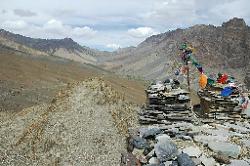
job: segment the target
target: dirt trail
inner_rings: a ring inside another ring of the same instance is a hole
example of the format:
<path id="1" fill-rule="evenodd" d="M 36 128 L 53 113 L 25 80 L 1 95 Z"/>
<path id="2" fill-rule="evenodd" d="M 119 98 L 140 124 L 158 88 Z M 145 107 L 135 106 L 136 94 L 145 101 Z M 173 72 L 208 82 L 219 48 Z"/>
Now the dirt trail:
<path id="1" fill-rule="evenodd" d="M 1 122 L 0 127 L 0 165 L 84 165 L 88 166 L 101 165 L 106 166 L 119 165 L 120 157 L 121 152 L 125 151 L 125 138 L 128 128 L 137 126 L 137 112 L 138 107 L 125 101 L 123 95 L 114 91 L 111 87 L 106 85 L 103 80 L 94 78 L 86 81 L 68 85 L 66 90 L 59 92 L 57 96 L 52 100 L 51 104 L 45 104 L 25 109 L 14 116 Z"/>

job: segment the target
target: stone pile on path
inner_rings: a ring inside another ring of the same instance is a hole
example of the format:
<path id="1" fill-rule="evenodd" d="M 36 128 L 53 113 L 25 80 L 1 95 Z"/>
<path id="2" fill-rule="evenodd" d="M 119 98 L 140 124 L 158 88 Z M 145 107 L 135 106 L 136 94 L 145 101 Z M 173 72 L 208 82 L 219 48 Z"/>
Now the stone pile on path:
<path id="1" fill-rule="evenodd" d="M 152 84 L 146 91 L 147 96 L 148 98 L 148 102 L 147 107 L 142 110 L 139 115 L 140 115 L 139 120 L 141 124 L 153 124 L 157 123 L 162 124 L 170 124 L 168 123 L 172 121 L 187 122 L 193 122 L 195 121 L 194 116 L 191 110 L 190 105 L 190 99 L 188 95 L 190 93 L 180 88 L 179 86 L 179 82 L 176 80 L 168 80 L 163 83 L 159 82 L 155 84 Z"/>
<path id="2" fill-rule="evenodd" d="M 233 92 L 233 94 L 226 96 L 225 97 L 221 95 L 223 88 L 227 85 L 220 84 L 216 84 L 212 86 L 209 86 L 204 89 L 199 90 L 198 95 L 200 98 L 202 111 L 201 112 L 202 116 L 208 119 L 216 119 L 222 121 L 232 121 L 239 120 L 242 118 L 249 118 L 244 114 L 245 112 L 242 108 L 242 107 L 239 103 L 242 99 L 242 97 L 238 91 Z"/>
<path id="3" fill-rule="evenodd" d="M 128 165 L 163 166 L 232 166 L 250 166 L 250 128 L 249 119 L 242 118 L 235 121 L 217 120 L 213 120 L 207 123 L 206 119 L 199 118 L 194 115 L 190 109 L 182 109 L 177 115 L 174 108 L 174 114 L 182 117 L 178 119 L 170 119 L 167 115 L 173 113 L 169 110 L 153 109 L 152 110 L 148 107 L 143 109 L 139 114 L 139 118 L 141 126 L 135 129 L 130 129 L 130 136 L 127 141 L 127 149 L 128 153 L 122 155 L 121 165 Z M 172 89 L 167 92 L 169 94 L 177 89 L 181 91 L 172 80 L 169 84 Z M 175 99 L 176 100 L 164 101 L 165 103 L 179 100 L 178 99 L 178 95 L 184 95 L 184 94 L 178 94 Z M 189 111 L 187 116 L 182 116 L 181 111 Z M 165 87 L 158 86 L 159 91 L 163 92 Z M 154 94 L 152 89 L 150 89 L 152 93 L 148 93 L 149 95 Z M 149 100 L 148 104 L 149 106 L 153 103 Z M 185 94 L 186 98 L 188 100 L 188 94 Z M 155 98 L 159 101 L 158 95 L 157 97 L 151 97 Z M 160 93 L 155 91 L 155 95 Z M 162 104 L 164 108 L 166 104 Z M 187 120 L 188 118 L 192 120 Z"/>
<path id="4" fill-rule="evenodd" d="M 249 139 L 250 127 L 249 122 L 239 122 L 236 124 L 227 123 L 223 124 L 203 124 L 197 125 L 187 122 L 183 122 L 181 123 L 175 123 L 168 125 L 156 124 L 158 125 L 145 125 L 130 132 L 131 134 L 128 140 L 128 152 L 130 152 L 134 158 L 129 159 L 133 159 L 142 165 L 153 166 L 211 166 L 229 165 L 232 166 L 250 165 L 250 143 Z"/>
<path id="5" fill-rule="evenodd" d="M 226 124 L 206 124 L 194 125 L 187 122 L 181 123 L 174 123 L 170 125 L 157 125 L 143 126 L 135 131 L 131 131 L 131 136 L 128 141 L 129 149 L 134 156 L 134 159 L 140 161 L 141 165 L 156 166 L 164 165 L 173 166 L 207 166 L 222 165 L 241 166 L 234 163 L 240 163 L 244 165 L 250 165 L 250 140 L 249 142 L 250 134 L 250 126 L 248 122 L 239 122 L 236 124 L 224 123 Z"/>

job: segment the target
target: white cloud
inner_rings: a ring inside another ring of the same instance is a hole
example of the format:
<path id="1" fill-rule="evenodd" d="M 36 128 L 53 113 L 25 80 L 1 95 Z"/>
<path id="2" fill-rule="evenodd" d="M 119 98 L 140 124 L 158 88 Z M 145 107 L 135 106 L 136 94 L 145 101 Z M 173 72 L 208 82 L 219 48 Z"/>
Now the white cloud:
<path id="1" fill-rule="evenodd" d="M 113 44 L 107 44 L 106 47 L 109 48 L 116 50 L 117 49 L 118 49 L 122 47 L 118 44 L 117 44 L 111 43 Z"/>
<path id="2" fill-rule="evenodd" d="M 138 38 L 142 38 L 149 37 L 149 36 L 157 34 L 159 32 L 157 32 L 153 29 L 150 27 L 140 27 L 138 28 L 129 29 L 128 31 L 128 34 L 132 36 L 133 37 Z"/>
<path id="3" fill-rule="evenodd" d="M 250 20 L 249 0 L 161 0 L 107 0 L 103 1 L 97 0 L 74 0 L 74 3 L 71 3 L 67 0 L 44 0 L 40 1 L 26 0 L 21 3 L 20 0 L 1 0 L 0 11 L 0 27 L 13 32 L 32 37 L 49 38 L 59 38 L 70 37 L 81 44 L 98 48 L 106 48 L 107 43 L 118 43 L 122 47 L 136 45 L 143 41 L 145 38 L 158 32 L 165 32 L 171 29 L 182 28 L 191 26 L 195 24 L 210 24 L 221 25 L 221 23 L 233 17 L 243 17 L 249 26 Z M 130 29 L 132 27 L 135 29 Z"/>
<path id="4" fill-rule="evenodd" d="M 49 20 L 47 23 L 46 23 L 44 27 L 50 29 L 58 28 L 62 28 L 63 26 L 62 22 L 54 19 Z"/>
<path id="5" fill-rule="evenodd" d="M 7 20 L 8 21 L 4 21 L 2 24 L 2 27 L 6 29 L 19 30 L 25 30 L 28 26 L 26 22 L 22 20 L 11 21 Z"/>
<path id="6" fill-rule="evenodd" d="M 68 28 L 70 28 L 62 24 L 62 22 L 54 19 L 52 19 L 50 20 L 43 25 L 43 27 L 40 27 L 44 30 L 49 33 L 61 34 L 61 35 L 66 33 Z"/>
<path id="7" fill-rule="evenodd" d="M 92 28 L 87 26 L 80 27 L 75 27 L 68 25 L 63 24 L 61 21 L 55 19 L 51 19 L 42 25 L 37 25 L 30 23 L 28 23 L 22 20 L 10 21 L 5 21 L 0 27 L 13 32 L 33 37 L 48 38 L 61 38 L 70 37 L 77 40 L 82 39 L 88 39 L 92 38 L 96 36 L 97 31 Z"/>
<path id="8" fill-rule="evenodd" d="M 47 22 L 47 24 L 46 22 L 42 28 L 47 32 L 50 33 L 60 34 L 65 37 L 65 36 L 75 38 L 73 37 L 80 38 L 91 38 L 95 36 L 97 32 L 97 31 L 87 26 L 79 27 L 71 27 L 73 26 L 63 24 L 61 21 L 55 19 L 52 19 Z"/>
<path id="9" fill-rule="evenodd" d="M 83 26 L 85 27 L 77 27 L 73 28 L 72 34 L 75 36 L 80 37 L 82 36 L 86 37 L 86 36 L 90 37 L 94 37 L 96 35 L 97 31 L 87 26 Z"/>

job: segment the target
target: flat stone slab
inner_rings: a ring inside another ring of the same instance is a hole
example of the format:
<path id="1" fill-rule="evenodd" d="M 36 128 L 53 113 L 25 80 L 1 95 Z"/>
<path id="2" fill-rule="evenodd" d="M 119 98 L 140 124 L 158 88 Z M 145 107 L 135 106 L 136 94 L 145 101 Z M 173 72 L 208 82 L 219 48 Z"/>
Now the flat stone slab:
<path id="1" fill-rule="evenodd" d="M 246 134 L 250 132 L 250 129 L 248 129 L 242 126 L 234 124 L 226 123 L 224 125 L 230 128 L 234 128 L 232 129 L 237 130 L 235 131 L 241 133 Z"/>
<path id="2" fill-rule="evenodd" d="M 247 161 L 241 160 L 231 160 L 231 164 L 227 165 L 230 166 L 249 166 L 250 165 Z"/>
<path id="3" fill-rule="evenodd" d="M 158 134 L 162 133 L 161 132 L 160 128 L 153 127 L 151 128 L 142 128 L 140 129 L 140 133 L 142 137 L 142 138 L 146 138 L 146 139 L 150 137 L 154 137 Z"/>
<path id="4" fill-rule="evenodd" d="M 197 142 L 201 143 L 206 145 L 207 144 L 211 141 L 211 142 L 222 141 L 226 141 L 228 140 L 228 136 L 220 136 L 222 135 L 216 136 L 218 135 L 214 136 L 199 135 L 195 135 L 194 137 L 194 141 Z"/>
<path id="5" fill-rule="evenodd" d="M 208 143 L 208 147 L 213 151 L 219 153 L 217 152 L 221 152 L 224 155 L 232 157 L 237 158 L 240 153 L 241 147 L 235 144 L 233 144 L 226 142 L 217 142 L 211 141 Z"/>
<path id="6" fill-rule="evenodd" d="M 211 157 L 209 158 L 204 155 L 203 155 L 199 158 L 204 166 L 215 166 L 216 164 L 216 163 L 215 159 Z"/>
<path id="7" fill-rule="evenodd" d="M 183 153 L 187 153 L 189 156 L 193 157 L 197 157 L 198 158 L 202 153 L 200 149 L 197 147 L 191 146 L 189 147 L 188 147 L 184 149 L 183 148 Z"/>
<path id="8" fill-rule="evenodd" d="M 222 129 L 209 129 L 202 131 L 208 134 L 212 135 L 216 136 L 215 135 L 219 136 L 223 136 L 228 137 L 234 135 L 228 131 L 230 130 Z"/>

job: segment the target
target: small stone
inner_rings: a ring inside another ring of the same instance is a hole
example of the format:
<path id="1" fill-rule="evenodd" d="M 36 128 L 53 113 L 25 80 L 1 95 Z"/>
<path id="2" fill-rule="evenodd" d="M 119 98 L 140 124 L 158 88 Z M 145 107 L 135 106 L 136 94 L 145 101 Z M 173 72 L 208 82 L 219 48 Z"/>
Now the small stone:
<path id="1" fill-rule="evenodd" d="M 230 166 L 249 166 L 250 164 L 247 162 L 243 160 L 233 160 L 232 159 L 231 164 L 227 165 Z"/>
<path id="2" fill-rule="evenodd" d="M 121 159 L 121 166 L 134 165 L 140 164 L 139 163 L 138 159 L 136 159 L 136 158 L 133 154 L 129 153 L 126 154 L 122 154 Z"/>
<path id="3" fill-rule="evenodd" d="M 132 143 L 134 146 L 135 147 L 139 149 L 149 148 L 147 147 L 149 147 L 149 143 L 148 145 L 147 140 L 138 136 L 136 136 L 132 138 Z"/>
<path id="4" fill-rule="evenodd" d="M 191 140 L 193 139 L 189 136 L 183 136 L 182 139 L 185 140 Z"/>
<path id="5" fill-rule="evenodd" d="M 142 128 L 140 131 L 140 135 L 141 133 L 142 138 L 146 138 L 146 139 L 150 138 L 154 138 L 156 135 L 161 133 L 161 130 L 159 128 L 153 127 L 155 128 Z"/>
<path id="6" fill-rule="evenodd" d="M 134 148 L 134 149 L 132 153 L 138 160 L 141 156 L 145 156 L 143 154 L 143 150 L 141 149 Z"/>
<path id="7" fill-rule="evenodd" d="M 216 163 L 215 159 L 211 157 L 209 158 L 208 158 L 204 155 L 203 155 L 199 158 L 204 166 L 215 166 L 216 164 Z"/>
<path id="8" fill-rule="evenodd" d="M 143 152 L 143 155 L 147 156 L 153 149 L 153 147 L 147 147 L 149 148 L 145 148 Z"/>
<path id="9" fill-rule="evenodd" d="M 164 162 L 165 166 L 171 166 L 172 162 L 173 161 L 168 161 Z"/>
<path id="10" fill-rule="evenodd" d="M 184 149 L 183 148 L 183 153 L 187 153 L 189 156 L 193 157 L 197 157 L 198 158 L 202 153 L 200 149 L 197 147 L 191 146 L 189 147 L 188 147 Z"/>
<path id="11" fill-rule="evenodd" d="M 172 161 L 172 164 L 168 166 L 179 166 L 177 161 Z"/>
<path id="12" fill-rule="evenodd" d="M 178 152 L 177 147 L 171 140 L 166 138 L 167 137 L 161 136 L 163 137 L 158 137 L 158 141 L 156 145 L 155 143 L 155 151 L 157 158 L 161 161 L 159 162 L 163 162 L 171 159 L 175 157 L 176 157 Z"/>
<path id="13" fill-rule="evenodd" d="M 191 158 L 195 164 L 196 166 L 201 164 L 201 160 L 198 158 Z"/>
<path id="14" fill-rule="evenodd" d="M 218 154 L 214 155 L 213 156 L 216 161 L 223 164 L 230 164 L 231 162 L 229 158 L 230 157 L 228 157 L 224 155 L 220 152 Z"/>
<path id="15" fill-rule="evenodd" d="M 212 151 L 219 153 L 217 152 L 221 152 L 221 154 L 228 156 L 237 158 L 240 153 L 241 149 L 240 146 L 226 142 L 210 142 L 209 141 L 208 146 Z"/>
<path id="16" fill-rule="evenodd" d="M 184 153 L 183 153 L 179 155 L 178 154 L 177 159 L 179 166 L 196 166 L 192 159 L 190 158 L 188 154 Z"/>
<path id="17" fill-rule="evenodd" d="M 158 142 L 162 142 L 166 140 L 167 142 L 170 138 L 171 140 L 170 136 L 169 136 L 166 134 L 160 134 L 162 135 L 158 135 L 156 138 L 156 139 Z"/>
<path id="18" fill-rule="evenodd" d="M 159 164 L 160 163 L 158 159 L 155 157 L 153 157 L 149 159 L 149 164 Z"/>

